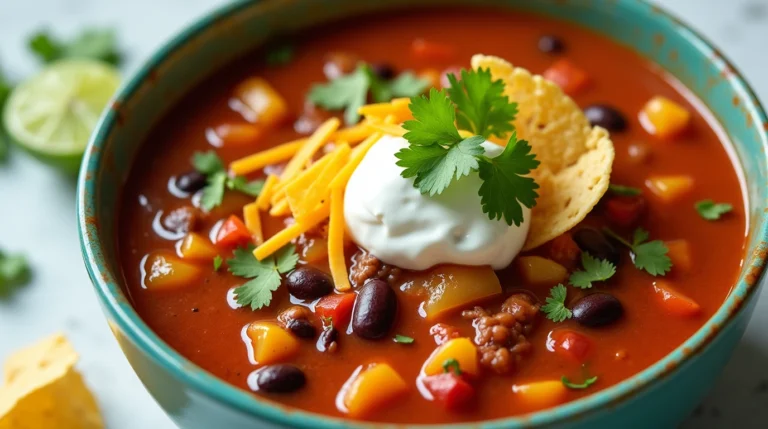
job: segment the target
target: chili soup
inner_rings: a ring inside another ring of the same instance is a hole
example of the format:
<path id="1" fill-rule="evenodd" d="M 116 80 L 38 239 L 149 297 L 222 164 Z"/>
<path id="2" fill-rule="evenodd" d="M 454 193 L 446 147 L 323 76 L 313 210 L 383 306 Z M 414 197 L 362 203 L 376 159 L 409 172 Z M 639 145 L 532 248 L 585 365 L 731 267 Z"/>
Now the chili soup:
<path id="1" fill-rule="evenodd" d="M 122 196 L 119 242 L 126 291 L 138 313 L 172 348 L 211 373 L 264 399 L 331 416 L 394 423 L 471 422 L 527 413 L 572 401 L 622 381 L 661 359 L 694 333 L 720 306 L 737 278 L 745 247 L 746 211 L 739 175 L 720 127 L 705 108 L 673 78 L 641 56 L 583 28 L 537 16 L 490 8 L 403 11 L 311 30 L 231 64 L 190 93 L 159 122 L 144 144 Z"/>

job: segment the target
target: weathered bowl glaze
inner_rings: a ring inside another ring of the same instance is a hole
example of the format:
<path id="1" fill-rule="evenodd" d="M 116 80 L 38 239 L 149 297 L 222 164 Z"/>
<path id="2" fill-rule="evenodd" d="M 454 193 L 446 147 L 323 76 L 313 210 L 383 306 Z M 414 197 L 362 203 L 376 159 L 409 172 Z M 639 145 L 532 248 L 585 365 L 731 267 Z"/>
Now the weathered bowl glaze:
<path id="1" fill-rule="evenodd" d="M 82 251 L 89 274 L 116 338 L 137 374 L 157 401 L 180 427 L 187 429 L 276 427 L 333 428 L 375 426 L 341 420 L 274 405 L 217 379 L 179 355 L 153 333 L 132 308 L 119 285 L 122 278 L 116 254 L 116 214 L 120 192 L 139 147 L 150 127 L 189 89 L 230 61 L 269 40 L 317 24 L 376 10 L 452 4 L 494 5 L 525 10 L 578 23 L 635 49 L 673 74 L 707 105 L 728 134 L 745 174 L 750 211 L 748 251 L 741 275 L 724 305 L 696 334 L 656 364 L 617 385 L 561 407 L 523 416 L 454 427 L 487 429 L 543 427 L 570 428 L 648 428 L 673 427 L 682 421 L 703 397 L 725 365 L 743 333 L 752 312 L 763 277 L 768 230 L 767 199 L 768 160 L 766 156 L 768 121 L 752 90 L 719 51 L 678 20 L 654 6 L 635 0 L 480 0 L 391 0 L 386 2 L 370 0 L 275 0 L 228 4 L 192 25 L 160 49 L 123 87 L 103 117 L 87 151 L 80 174 L 78 194 L 78 214 Z"/>

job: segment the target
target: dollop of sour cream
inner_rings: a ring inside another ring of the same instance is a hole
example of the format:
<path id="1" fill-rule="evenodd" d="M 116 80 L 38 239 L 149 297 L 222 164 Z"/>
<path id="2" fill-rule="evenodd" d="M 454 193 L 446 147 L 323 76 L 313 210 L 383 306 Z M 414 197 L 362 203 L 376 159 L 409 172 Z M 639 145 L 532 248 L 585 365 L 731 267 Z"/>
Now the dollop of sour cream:
<path id="1" fill-rule="evenodd" d="M 522 248 L 526 239 L 530 223 L 530 210 L 523 206 L 524 222 L 519 226 L 509 226 L 502 220 L 492 220 L 483 212 L 478 192 L 482 182 L 477 173 L 473 172 L 452 183 L 442 194 L 433 196 L 423 195 L 413 186 L 414 178 L 406 179 L 401 176 L 403 168 L 396 165 L 395 153 L 409 145 L 402 137 L 383 136 L 368 152 L 349 180 L 346 190 L 344 205 L 344 215 L 348 230 L 355 241 L 385 263 L 412 270 L 424 270 L 439 264 L 489 265 L 498 270 L 509 265 Z M 503 148 L 487 140 L 483 145 L 487 156 L 496 157 L 502 152 Z"/>

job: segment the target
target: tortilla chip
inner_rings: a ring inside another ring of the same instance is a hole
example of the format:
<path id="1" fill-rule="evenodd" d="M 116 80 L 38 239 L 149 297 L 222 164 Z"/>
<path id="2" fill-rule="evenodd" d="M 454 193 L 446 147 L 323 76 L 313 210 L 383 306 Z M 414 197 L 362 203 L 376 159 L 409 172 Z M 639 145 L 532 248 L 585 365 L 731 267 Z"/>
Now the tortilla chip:
<path id="1" fill-rule="evenodd" d="M 568 231 L 581 222 L 599 201 L 608 189 L 615 152 L 607 130 L 599 127 L 592 127 L 580 108 L 556 84 L 496 57 L 477 54 L 473 56 L 471 63 L 473 68 L 489 68 L 494 79 L 501 79 L 506 83 L 505 93 L 512 101 L 517 102 L 519 112 L 514 124 L 520 138 L 528 141 L 541 164 L 532 174 L 540 186 L 537 204 L 532 211 L 531 227 L 523 250 L 535 248 Z"/>
<path id="2" fill-rule="evenodd" d="M 69 429 L 102 429 L 104 425 L 95 399 L 85 385 L 81 375 L 73 368 L 79 357 L 65 337 L 59 334 L 45 339 L 16 353 L 7 360 L 4 370 L 5 383 L 0 389 L 0 429 L 31 429 L 46 428 Z"/>

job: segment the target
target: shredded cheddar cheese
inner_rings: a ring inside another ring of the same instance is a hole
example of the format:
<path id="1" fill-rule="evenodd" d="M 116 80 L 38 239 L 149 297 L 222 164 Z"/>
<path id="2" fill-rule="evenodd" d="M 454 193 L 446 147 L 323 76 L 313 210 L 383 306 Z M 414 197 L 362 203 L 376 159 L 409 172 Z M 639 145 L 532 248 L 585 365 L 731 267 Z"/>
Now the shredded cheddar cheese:
<path id="1" fill-rule="evenodd" d="M 243 217 L 246 227 L 252 235 L 256 245 L 262 244 L 264 240 L 260 216 L 260 208 L 257 202 L 247 204 L 243 208 Z"/>
<path id="2" fill-rule="evenodd" d="M 383 132 L 381 133 L 392 135 L 398 137 L 402 137 L 407 131 L 399 125 L 385 123 L 383 122 L 373 122 L 369 125 L 373 130 Z"/>
<path id="3" fill-rule="evenodd" d="M 409 107 L 410 99 L 406 98 L 398 98 L 388 102 L 371 104 L 360 107 L 358 111 L 359 113 L 369 119 L 377 119 L 380 121 L 391 115 L 394 117 L 394 123 L 400 123 L 414 118 Z"/>
<path id="4" fill-rule="evenodd" d="M 260 261 L 271 255 L 293 240 L 298 238 L 302 234 L 315 227 L 328 218 L 330 214 L 330 201 L 326 201 L 325 203 L 308 216 L 307 216 L 303 222 L 297 222 L 292 225 L 287 227 L 271 237 L 253 251 L 254 256 Z"/>
<path id="5" fill-rule="evenodd" d="M 256 204 L 261 210 L 265 210 L 269 209 L 271 199 L 275 188 L 278 183 L 279 179 L 276 175 L 269 175 L 266 180 L 261 192 L 256 200 Z"/>
<path id="6" fill-rule="evenodd" d="M 365 156 L 370 148 L 381 138 L 382 134 L 377 132 L 371 135 L 351 152 L 349 161 L 339 172 L 329 185 L 330 188 L 345 188 L 352 174 Z"/>
<path id="7" fill-rule="evenodd" d="M 335 187 L 331 189 L 330 202 L 330 217 L 328 233 L 328 257 L 332 278 L 336 289 L 341 292 L 348 291 L 351 287 L 349 280 L 344 253 L 345 239 L 344 241 L 345 229 L 343 199 L 344 191 L 342 187 Z"/>
<path id="8" fill-rule="evenodd" d="M 331 190 L 330 185 L 331 181 L 336 177 L 340 170 L 348 160 L 349 155 L 351 150 L 348 144 L 344 143 L 336 148 L 331 154 L 330 160 L 319 175 L 310 185 L 306 190 L 302 199 L 296 201 L 296 208 L 293 212 L 295 219 L 300 221 L 323 200 L 328 198 Z M 292 209 L 295 204 L 289 199 Z"/>
<path id="9" fill-rule="evenodd" d="M 317 129 L 296 154 L 288 163 L 280 177 L 281 182 L 287 182 L 295 177 L 312 157 L 328 140 L 333 133 L 337 130 L 340 125 L 338 118 L 331 118 L 326 121 Z"/>
<path id="10" fill-rule="evenodd" d="M 229 169 L 236 175 L 245 175 L 263 168 L 266 166 L 283 162 L 292 158 L 303 145 L 307 139 L 301 139 L 283 144 L 267 150 L 250 155 L 232 162 Z"/>

